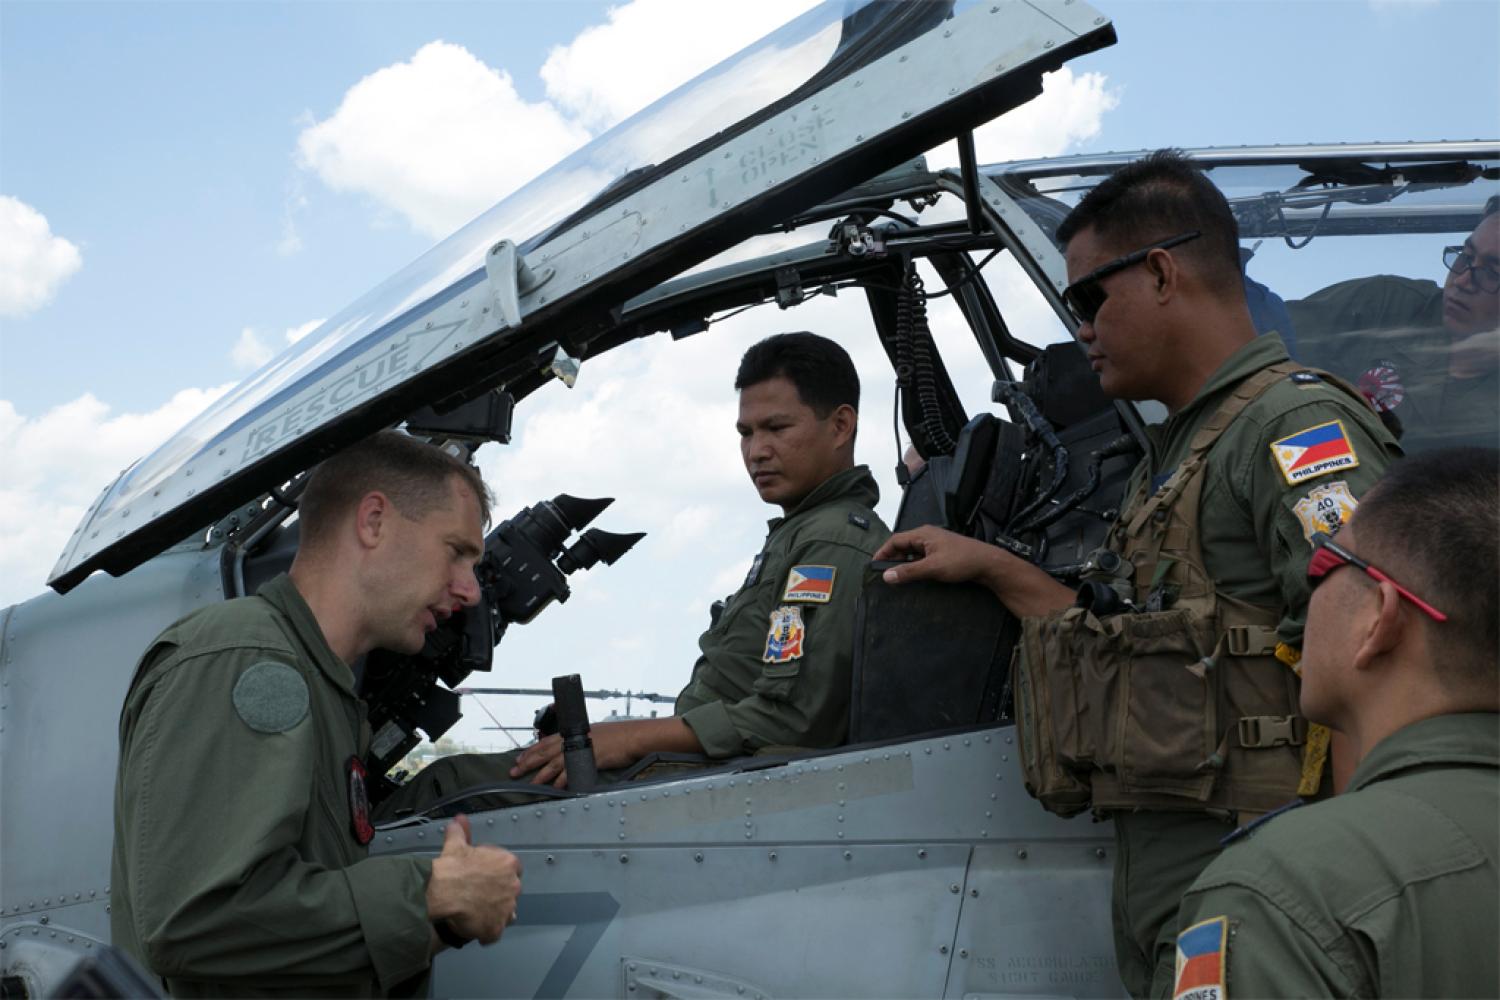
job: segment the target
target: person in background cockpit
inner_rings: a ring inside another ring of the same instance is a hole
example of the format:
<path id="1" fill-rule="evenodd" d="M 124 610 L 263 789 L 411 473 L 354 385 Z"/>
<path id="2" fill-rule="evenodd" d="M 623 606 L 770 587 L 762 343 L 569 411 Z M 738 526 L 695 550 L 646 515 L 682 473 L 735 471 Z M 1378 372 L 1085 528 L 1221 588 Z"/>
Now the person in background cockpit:
<path id="1" fill-rule="evenodd" d="M 1495 446 L 1500 440 L 1500 252 L 1500 197 L 1491 197 L 1484 206 L 1481 220 L 1462 246 L 1445 247 L 1441 258 L 1448 271 L 1443 287 L 1427 280 L 1381 275 L 1342 282 L 1286 304 L 1293 323 L 1302 335 L 1303 349 L 1300 359 L 1354 381 L 1377 409 L 1400 420 L 1403 447 L 1409 452 L 1452 445 Z"/>

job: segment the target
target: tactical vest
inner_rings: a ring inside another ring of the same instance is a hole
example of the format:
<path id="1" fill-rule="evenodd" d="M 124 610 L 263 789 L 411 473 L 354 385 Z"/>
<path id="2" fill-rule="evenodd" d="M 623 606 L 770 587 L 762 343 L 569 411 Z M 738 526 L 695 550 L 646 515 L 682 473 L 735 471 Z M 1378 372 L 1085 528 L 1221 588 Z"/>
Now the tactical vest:
<path id="1" fill-rule="evenodd" d="M 1107 548 L 1124 558 L 1122 574 L 1136 610 L 1098 617 L 1084 606 L 1024 621 L 1014 669 L 1018 739 L 1027 789 L 1050 811 L 1069 816 L 1091 806 L 1096 814 L 1138 809 L 1210 812 L 1218 815 L 1264 813 L 1315 789 L 1322 771 L 1319 757 L 1308 789 L 1301 752 L 1310 728 L 1298 709 L 1298 677 L 1276 655 L 1280 608 L 1257 606 L 1215 591 L 1199 550 L 1199 512 L 1208 452 L 1231 422 L 1274 384 L 1307 368 L 1284 361 L 1248 376 L 1191 439 L 1186 458 L 1154 493 L 1146 475 L 1108 537 Z M 1361 400 L 1358 391 L 1321 372 L 1317 375 Z"/>

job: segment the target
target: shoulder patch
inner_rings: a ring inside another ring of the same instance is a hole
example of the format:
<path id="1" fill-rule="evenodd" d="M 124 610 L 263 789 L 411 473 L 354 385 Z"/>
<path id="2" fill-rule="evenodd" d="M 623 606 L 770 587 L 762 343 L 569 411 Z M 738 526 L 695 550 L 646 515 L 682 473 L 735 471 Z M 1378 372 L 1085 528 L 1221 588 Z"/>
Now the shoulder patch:
<path id="1" fill-rule="evenodd" d="M 1219 916 L 1194 925 L 1178 934 L 1176 949 L 1176 974 L 1173 994 L 1174 1000 L 1227 1000 L 1225 957 L 1227 933 L 1227 917 Z"/>
<path id="2" fill-rule="evenodd" d="M 1310 371 L 1299 371 L 1291 374 L 1290 378 L 1292 382 L 1299 385 L 1322 384 L 1322 378 L 1315 373 Z"/>
<path id="3" fill-rule="evenodd" d="M 870 523 L 869 519 L 856 513 L 850 512 L 848 515 L 848 522 L 859 529 L 868 531 L 870 527 Z"/>
<path id="4" fill-rule="evenodd" d="M 1302 526 L 1305 537 L 1310 541 L 1318 533 L 1336 534 L 1357 508 L 1358 504 L 1346 481 L 1340 480 L 1314 488 L 1294 505 L 1294 510 Z"/>
<path id="5" fill-rule="evenodd" d="M 802 656 L 806 632 L 801 608 L 794 605 L 784 605 L 773 610 L 770 615 L 770 625 L 763 657 L 765 663 L 776 664 L 789 662 Z"/>
<path id="6" fill-rule="evenodd" d="M 233 688 L 232 701 L 236 712 L 242 721 L 254 731 L 269 734 L 285 732 L 295 727 L 308 715 L 310 699 L 306 683 L 299 671 L 284 663 L 273 661 L 262 661 L 251 666 L 243 672 Z"/>
<path id="7" fill-rule="evenodd" d="M 1290 486 L 1336 471 L 1358 467 L 1359 461 L 1342 421 L 1334 420 L 1301 431 L 1271 443 L 1270 448 L 1274 460 Z"/>
<path id="8" fill-rule="evenodd" d="M 1378 412 L 1389 412 L 1401 404 L 1405 398 L 1405 390 L 1399 369 L 1395 362 L 1381 358 L 1372 367 L 1358 377 L 1357 386 Z"/>
<path id="9" fill-rule="evenodd" d="M 782 603 L 810 603 L 825 604 L 831 601 L 836 573 L 836 567 L 827 565 L 795 565 L 789 572 L 785 589 L 781 599 Z"/>

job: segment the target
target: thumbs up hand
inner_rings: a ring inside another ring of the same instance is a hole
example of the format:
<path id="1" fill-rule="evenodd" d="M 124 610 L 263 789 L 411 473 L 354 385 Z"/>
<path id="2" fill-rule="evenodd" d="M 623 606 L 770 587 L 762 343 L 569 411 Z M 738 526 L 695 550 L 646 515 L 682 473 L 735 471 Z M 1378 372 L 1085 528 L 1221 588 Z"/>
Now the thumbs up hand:
<path id="1" fill-rule="evenodd" d="M 497 846 L 470 844 L 471 833 L 468 818 L 460 814 L 446 827 L 442 853 L 433 862 L 426 893 L 429 920 L 446 920 L 458 935 L 488 944 L 498 940 L 506 926 L 514 921 L 521 887 L 522 865 L 515 855 Z"/>

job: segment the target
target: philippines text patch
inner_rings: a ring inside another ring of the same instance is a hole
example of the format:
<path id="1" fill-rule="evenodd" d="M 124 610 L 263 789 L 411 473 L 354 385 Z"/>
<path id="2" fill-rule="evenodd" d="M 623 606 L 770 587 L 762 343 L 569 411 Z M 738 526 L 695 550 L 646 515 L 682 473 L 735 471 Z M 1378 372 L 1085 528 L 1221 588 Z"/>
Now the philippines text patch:
<path id="1" fill-rule="evenodd" d="M 1353 513 L 1358 504 L 1346 481 L 1341 480 L 1314 488 L 1293 506 L 1308 541 L 1319 533 L 1336 534 Z"/>
<path id="2" fill-rule="evenodd" d="M 1288 483 L 1293 485 L 1334 471 L 1353 468 L 1360 464 L 1341 421 L 1331 421 L 1307 429 L 1274 442 L 1270 446 L 1273 456 Z"/>
<path id="3" fill-rule="evenodd" d="M 1173 993 L 1174 1000 L 1226 1000 L 1225 957 L 1227 930 L 1227 918 L 1220 916 L 1194 925 L 1178 935 L 1176 951 L 1176 975 Z"/>
<path id="4" fill-rule="evenodd" d="M 782 602 L 811 603 L 827 603 L 831 600 L 836 572 L 836 567 L 823 565 L 797 565 L 790 570 L 785 590 L 781 598 Z"/>
<path id="5" fill-rule="evenodd" d="M 770 625 L 763 660 L 767 663 L 785 663 L 801 657 L 806 634 L 801 607 L 786 605 L 777 608 L 770 614 Z"/>
<path id="6" fill-rule="evenodd" d="M 268 734 L 280 733 L 292 729 L 307 716 L 309 707 L 309 691 L 301 674 L 288 664 L 274 661 L 261 661 L 242 672 L 232 691 L 232 702 L 237 714 L 245 724 L 255 731 Z"/>

